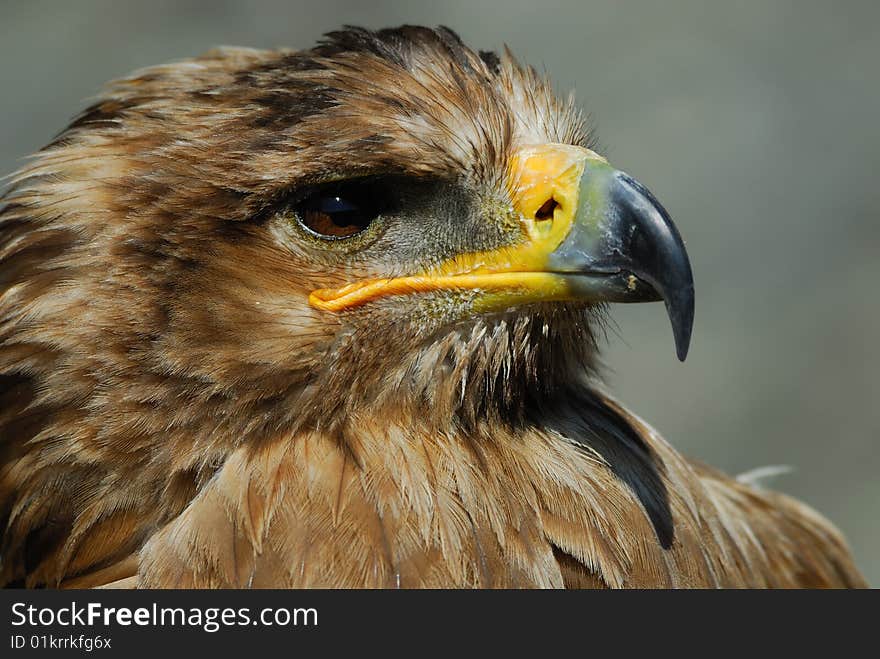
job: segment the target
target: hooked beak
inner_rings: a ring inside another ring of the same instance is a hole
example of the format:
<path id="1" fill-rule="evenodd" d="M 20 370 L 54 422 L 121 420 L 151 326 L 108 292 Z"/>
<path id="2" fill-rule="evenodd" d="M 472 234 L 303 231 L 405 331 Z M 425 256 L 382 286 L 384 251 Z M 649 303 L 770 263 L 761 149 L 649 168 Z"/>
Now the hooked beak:
<path id="1" fill-rule="evenodd" d="M 664 301 L 671 324 L 678 358 L 684 362 L 689 347 L 694 315 L 694 291 L 691 267 L 684 244 L 677 229 L 662 206 L 644 186 L 625 173 L 602 164 L 585 172 L 582 182 L 579 213 L 587 220 L 575 223 L 566 239 L 549 257 L 548 265 L 554 272 L 578 274 L 583 276 L 571 279 L 572 290 L 580 297 L 612 302 Z"/>
<path id="2" fill-rule="evenodd" d="M 489 311 L 537 301 L 636 302 L 664 300 L 671 323 L 678 357 L 683 362 L 688 352 L 694 316 L 694 292 L 691 266 L 681 237 L 664 208 L 645 187 L 628 175 L 611 167 L 603 157 L 581 147 L 557 144 L 524 147 L 511 159 L 509 177 L 514 208 L 520 215 L 524 237 L 520 243 L 485 252 L 463 254 L 426 273 L 414 276 L 357 282 L 338 289 L 313 290 L 309 300 L 314 307 L 338 312 L 383 296 L 446 289 L 477 289 L 483 293 L 474 302 L 475 311 Z"/>

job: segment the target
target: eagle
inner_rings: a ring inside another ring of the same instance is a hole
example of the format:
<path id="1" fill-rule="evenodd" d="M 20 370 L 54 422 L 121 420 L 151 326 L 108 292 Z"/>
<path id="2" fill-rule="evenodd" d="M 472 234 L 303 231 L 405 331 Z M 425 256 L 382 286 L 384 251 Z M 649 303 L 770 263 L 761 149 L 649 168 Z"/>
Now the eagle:
<path id="1" fill-rule="evenodd" d="M 683 240 L 664 208 L 641 183 L 608 163 L 574 100 L 557 96 L 550 81 L 510 53 L 472 50 L 451 29 L 405 26 L 377 31 L 351 27 L 330 33 L 309 50 L 217 49 L 194 59 L 145 69 L 110 84 L 97 100 L 7 181 L 0 216 L 0 583 L 14 587 L 280 588 L 544 588 L 858 587 L 865 584 L 840 533 L 819 514 L 790 497 L 732 478 L 681 455 L 649 426 L 603 391 L 599 353 L 611 302 L 664 301 L 680 360 L 687 354 L 694 314 L 694 282 Z"/>

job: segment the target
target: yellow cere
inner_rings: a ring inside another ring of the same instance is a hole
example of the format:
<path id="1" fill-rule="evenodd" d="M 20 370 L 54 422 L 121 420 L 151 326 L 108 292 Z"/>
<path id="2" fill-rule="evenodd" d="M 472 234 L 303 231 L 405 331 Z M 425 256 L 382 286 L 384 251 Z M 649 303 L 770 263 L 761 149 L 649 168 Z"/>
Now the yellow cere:
<path id="1" fill-rule="evenodd" d="M 340 311 L 355 307 L 380 297 L 447 289 L 484 289 L 492 292 L 476 303 L 480 310 L 534 301 L 563 299 L 568 296 L 564 278 L 546 271 L 547 258 L 567 237 L 575 220 L 580 182 L 588 160 L 605 160 L 586 148 L 561 144 L 544 144 L 524 147 L 517 151 L 509 163 L 509 179 L 514 210 L 520 215 L 524 238 L 522 242 L 494 250 L 462 254 L 427 272 L 414 276 L 360 281 L 335 289 L 318 289 L 312 292 L 309 299 L 311 306 L 328 311 Z M 543 216 L 548 207 L 553 207 L 552 215 Z"/>

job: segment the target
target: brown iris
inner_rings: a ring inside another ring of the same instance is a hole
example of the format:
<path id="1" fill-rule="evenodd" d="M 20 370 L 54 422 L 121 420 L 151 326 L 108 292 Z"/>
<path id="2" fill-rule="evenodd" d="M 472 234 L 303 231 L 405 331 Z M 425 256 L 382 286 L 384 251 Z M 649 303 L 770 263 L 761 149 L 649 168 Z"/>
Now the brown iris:
<path id="1" fill-rule="evenodd" d="M 314 235 L 329 240 L 339 240 L 354 236 L 365 230 L 376 216 L 375 209 L 363 204 L 362 200 L 347 197 L 340 194 L 331 193 L 314 195 L 303 200 L 297 207 L 297 216 L 301 225 Z"/>

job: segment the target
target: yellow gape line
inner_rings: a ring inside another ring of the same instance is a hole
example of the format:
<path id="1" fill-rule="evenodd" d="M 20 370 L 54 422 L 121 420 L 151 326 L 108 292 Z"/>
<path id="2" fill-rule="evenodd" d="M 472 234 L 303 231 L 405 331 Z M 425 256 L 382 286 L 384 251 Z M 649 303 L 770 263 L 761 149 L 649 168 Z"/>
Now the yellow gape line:
<path id="1" fill-rule="evenodd" d="M 568 290 L 564 278 L 551 273 L 533 272 L 512 272 L 508 273 L 480 274 L 472 275 L 468 274 L 432 277 L 424 276 L 416 276 L 387 279 L 369 280 L 348 285 L 339 289 L 317 289 L 310 294 L 309 301 L 312 306 L 323 310 L 336 312 L 356 307 L 381 297 L 405 294 L 454 289 L 460 290 L 475 289 L 509 289 L 520 301 L 530 290 L 541 289 L 540 299 L 545 301 L 568 298 Z"/>
<path id="2" fill-rule="evenodd" d="M 579 187 L 587 160 L 605 160 L 593 152 L 581 147 L 559 144 L 547 144 L 523 147 L 512 156 L 509 165 L 509 179 L 514 210 L 522 217 L 523 241 L 489 251 L 461 254 L 429 271 L 417 275 L 386 279 L 372 279 L 352 283 L 337 289 L 316 289 L 309 296 L 310 304 L 319 309 L 336 312 L 359 306 L 380 297 L 452 289 L 483 289 L 503 295 L 506 290 L 517 303 L 530 300 L 558 300 L 567 298 L 566 278 L 547 271 L 547 258 L 568 236 L 577 214 Z"/>

